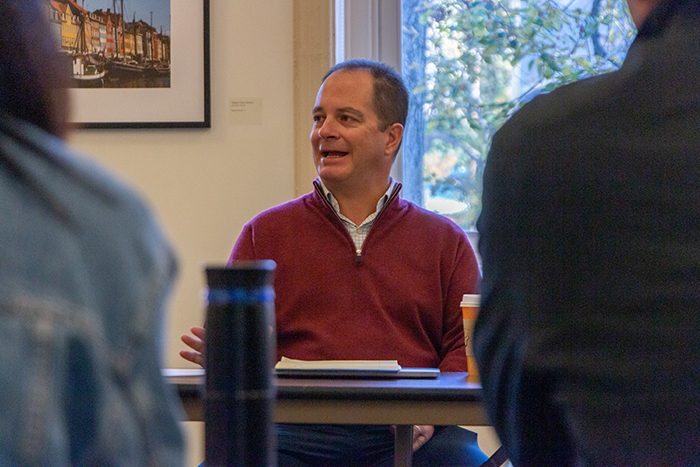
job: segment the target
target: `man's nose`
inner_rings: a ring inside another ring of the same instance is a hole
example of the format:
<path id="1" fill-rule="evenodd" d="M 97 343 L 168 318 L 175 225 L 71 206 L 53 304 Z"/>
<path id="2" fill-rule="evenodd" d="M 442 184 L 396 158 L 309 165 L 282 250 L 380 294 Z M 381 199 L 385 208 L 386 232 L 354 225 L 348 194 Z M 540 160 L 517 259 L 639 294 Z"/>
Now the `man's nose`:
<path id="1" fill-rule="evenodd" d="M 319 135 L 322 139 L 332 139 L 338 137 L 337 127 L 337 123 L 334 119 L 330 118 L 326 118 L 321 126 L 318 131 Z"/>

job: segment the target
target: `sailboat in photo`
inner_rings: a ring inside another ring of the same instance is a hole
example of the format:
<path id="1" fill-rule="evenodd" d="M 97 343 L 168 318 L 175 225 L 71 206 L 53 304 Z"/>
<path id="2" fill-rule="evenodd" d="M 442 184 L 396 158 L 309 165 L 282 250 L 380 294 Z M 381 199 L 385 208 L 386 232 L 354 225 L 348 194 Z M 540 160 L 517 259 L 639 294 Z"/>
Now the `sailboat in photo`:
<path id="1" fill-rule="evenodd" d="M 115 15 L 117 20 L 113 25 L 116 46 L 115 46 L 113 55 L 108 59 L 107 66 L 110 72 L 115 79 L 134 79 L 144 76 L 147 67 L 142 62 L 143 53 L 139 49 L 142 43 L 137 33 L 137 25 L 135 19 L 130 23 L 124 22 L 124 1 L 120 0 L 121 11 Z M 116 1 L 113 0 L 113 6 L 116 14 Z"/>
<path id="2" fill-rule="evenodd" d="M 66 72 L 71 78 L 71 84 L 75 87 L 102 87 L 107 74 L 104 54 L 99 48 L 95 48 L 89 39 L 90 31 L 94 26 L 88 17 L 88 13 L 73 0 L 48 0 L 51 24 L 56 34 L 60 39 L 61 47 L 58 53 L 63 57 Z"/>
<path id="3" fill-rule="evenodd" d="M 102 87 L 107 71 L 104 67 L 104 63 L 97 60 L 91 55 L 79 54 L 73 55 L 73 78 L 77 83 L 79 87 Z"/>

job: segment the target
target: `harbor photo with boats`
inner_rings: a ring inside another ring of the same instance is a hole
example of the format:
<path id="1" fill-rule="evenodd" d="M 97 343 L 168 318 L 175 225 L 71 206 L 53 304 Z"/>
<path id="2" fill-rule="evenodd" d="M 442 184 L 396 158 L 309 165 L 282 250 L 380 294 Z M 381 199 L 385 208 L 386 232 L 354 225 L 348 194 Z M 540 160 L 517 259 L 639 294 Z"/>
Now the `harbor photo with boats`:
<path id="1" fill-rule="evenodd" d="M 61 46 L 58 52 L 64 60 L 66 73 L 71 77 L 71 86 L 78 88 L 169 88 L 171 75 L 170 0 L 45 0 L 48 18 Z"/>

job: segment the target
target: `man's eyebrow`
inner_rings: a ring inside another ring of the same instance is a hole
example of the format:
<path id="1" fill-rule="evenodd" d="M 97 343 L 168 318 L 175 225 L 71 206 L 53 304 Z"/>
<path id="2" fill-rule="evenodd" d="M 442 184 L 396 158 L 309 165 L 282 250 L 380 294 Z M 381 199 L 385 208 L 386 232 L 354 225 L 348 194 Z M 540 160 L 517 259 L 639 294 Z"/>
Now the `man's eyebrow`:
<path id="1" fill-rule="evenodd" d="M 325 112 L 323 108 L 324 107 L 319 106 L 315 106 L 312 111 L 312 115 L 317 113 L 318 112 Z"/>
<path id="2" fill-rule="evenodd" d="M 359 117 L 364 117 L 364 113 L 359 110 L 355 108 L 351 107 L 344 107 L 337 109 L 338 114 L 339 113 L 350 113 L 355 115 Z"/>

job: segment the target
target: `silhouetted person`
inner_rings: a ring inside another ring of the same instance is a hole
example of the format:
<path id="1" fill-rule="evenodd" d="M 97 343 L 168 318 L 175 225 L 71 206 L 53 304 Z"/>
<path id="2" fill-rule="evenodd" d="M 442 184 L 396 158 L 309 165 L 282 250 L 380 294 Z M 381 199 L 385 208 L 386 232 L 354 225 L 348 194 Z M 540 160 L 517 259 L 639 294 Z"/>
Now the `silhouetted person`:
<path id="1" fill-rule="evenodd" d="M 537 98 L 517 112 L 494 137 L 484 176 L 483 208 L 478 225 L 483 266 L 482 303 L 475 330 L 475 349 L 488 413 L 515 466 L 700 466 L 700 209 L 700 2 L 696 0 L 627 0 L 638 33 L 620 70 L 578 82 Z"/>

